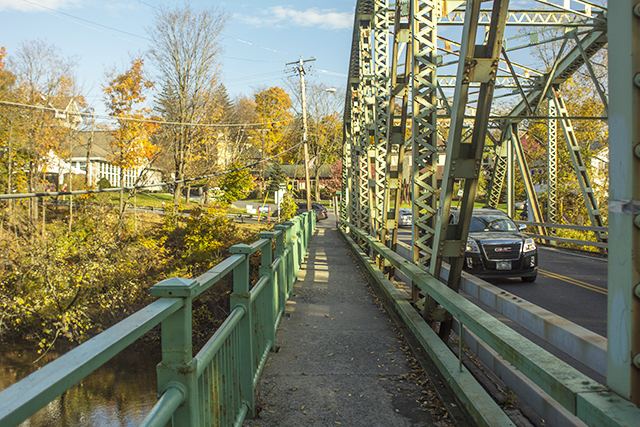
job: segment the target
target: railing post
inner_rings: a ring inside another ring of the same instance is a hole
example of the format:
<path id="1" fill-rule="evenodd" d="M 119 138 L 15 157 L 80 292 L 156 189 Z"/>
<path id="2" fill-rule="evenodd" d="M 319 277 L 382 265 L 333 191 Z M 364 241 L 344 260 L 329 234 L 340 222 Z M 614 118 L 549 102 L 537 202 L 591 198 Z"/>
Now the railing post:
<path id="1" fill-rule="evenodd" d="M 243 260 L 233 271 L 233 291 L 231 295 L 230 304 L 231 311 L 238 306 L 244 308 L 244 315 L 238 326 L 240 339 L 240 387 L 241 395 L 248 409 L 248 413 L 251 417 L 255 417 L 255 398 L 253 386 L 253 380 L 256 367 L 254 367 L 254 355 L 253 316 L 250 298 L 249 267 L 249 258 L 252 251 L 250 246 L 243 244 L 238 244 L 231 247 L 228 251 L 232 254 L 240 254 L 244 256 Z"/>
<path id="2" fill-rule="evenodd" d="M 287 227 L 282 225 L 276 225 L 275 229 L 281 232 L 276 237 L 276 249 L 275 256 L 280 259 L 277 272 L 278 296 L 279 305 L 278 306 L 279 310 L 277 315 L 284 312 L 287 298 L 287 269 L 286 271 L 287 261 L 285 251 L 285 243 Z"/>
<path id="3" fill-rule="evenodd" d="M 302 220 L 300 217 L 296 217 L 295 226 L 295 231 L 297 251 L 297 256 L 295 268 L 295 274 L 299 271 L 303 262 L 304 256 L 304 243 L 303 238 L 302 228 L 301 224 Z"/>
<path id="4" fill-rule="evenodd" d="M 196 373 L 196 361 L 193 357 L 192 348 L 192 298 L 195 282 L 189 279 L 171 278 L 154 285 L 150 290 L 151 295 L 162 298 L 183 298 L 183 306 L 161 323 L 161 331 L 162 360 L 157 367 L 157 385 L 158 394 L 161 395 L 170 388 L 176 388 L 185 395 L 184 403 L 176 411 L 173 416 L 173 426 L 189 426 L 198 424 L 198 391 Z"/>
<path id="5" fill-rule="evenodd" d="M 295 262 L 295 243 L 293 235 L 294 235 L 294 224 L 292 221 L 288 221 L 281 224 L 285 227 L 285 242 L 286 262 L 286 266 L 285 275 L 286 273 L 287 298 L 289 297 L 293 286 Z"/>
<path id="6" fill-rule="evenodd" d="M 260 276 L 268 276 L 270 282 L 268 287 L 270 295 L 269 314 L 269 334 L 268 338 L 271 342 L 271 350 L 276 351 L 276 321 L 278 309 L 278 288 L 279 284 L 275 275 L 275 271 L 272 267 L 273 259 L 273 251 L 272 244 L 275 236 L 275 232 L 261 232 L 258 236 L 262 239 L 268 239 L 269 243 L 263 247 L 261 255 L 261 263 L 259 271 Z"/>

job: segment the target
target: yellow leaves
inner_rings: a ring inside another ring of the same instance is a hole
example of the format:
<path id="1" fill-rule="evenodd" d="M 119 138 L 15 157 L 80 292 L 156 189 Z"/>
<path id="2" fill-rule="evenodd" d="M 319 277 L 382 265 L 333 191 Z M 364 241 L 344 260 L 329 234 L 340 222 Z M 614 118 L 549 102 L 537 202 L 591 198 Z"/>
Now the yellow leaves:
<path id="1" fill-rule="evenodd" d="M 119 123 L 118 129 L 112 132 L 113 139 L 110 144 L 113 152 L 112 162 L 123 169 L 127 169 L 142 166 L 146 160 L 150 160 L 157 152 L 158 148 L 152 144 L 151 137 L 158 129 L 158 124 L 141 121 L 151 118 L 149 108 L 135 108 L 147 99 L 143 93 L 154 85 L 143 76 L 143 59 L 137 58 L 132 63 L 130 69 L 112 79 L 104 89 L 109 99 L 107 105 L 111 112 L 117 119 Z"/>
<path id="2" fill-rule="evenodd" d="M 286 132 L 293 118 L 290 110 L 292 105 L 289 95 L 281 87 L 272 87 L 259 92 L 255 96 L 255 109 L 257 116 L 258 122 L 264 123 L 264 128 L 251 131 L 255 147 L 262 149 L 263 144 L 266 154 L 273 154 L 276 150 L 281 149 L 286 135 Z"/>
<path id="3" fill-rule="evenodd" d="M 24 299 L 20 297 L 16 297 L 15 299 L 15 303 L 19 305 L 23 305 L 25 304 L 25 300 Z"/>

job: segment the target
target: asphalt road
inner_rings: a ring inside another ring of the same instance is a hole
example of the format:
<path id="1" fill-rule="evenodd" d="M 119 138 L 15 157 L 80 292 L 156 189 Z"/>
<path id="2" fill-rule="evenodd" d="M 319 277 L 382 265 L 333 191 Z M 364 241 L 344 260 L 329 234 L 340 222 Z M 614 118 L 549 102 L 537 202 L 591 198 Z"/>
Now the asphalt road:
<path id="1" fill-rule="evenodd" d="M 524 283 L 517 279 L 510 279 L 490 280 L 491 283 L 505 290 L 603 336 L 606 336 L 607 302 L 607 260 L 603 258 L 553 248 L 539 247 L 539 256 L 540 266 L 537 280 L 533 283 Z M 410 243 L 411 235 L 410 229 L 401 229 L 399 238 L 406 243 Z"/>

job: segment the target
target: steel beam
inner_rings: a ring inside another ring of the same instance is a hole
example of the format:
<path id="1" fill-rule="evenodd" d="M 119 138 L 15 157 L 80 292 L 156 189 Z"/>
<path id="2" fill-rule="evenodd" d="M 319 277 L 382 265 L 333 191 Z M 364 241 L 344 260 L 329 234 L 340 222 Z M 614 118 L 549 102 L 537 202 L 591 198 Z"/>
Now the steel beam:
<path id="1" fill-rule="evenodd" d="M 558 164 L 557 149 L 557 120 L 553 118 L 547 119 L 547 222 L 552 223 L 559 223 L 559 218 L 557 192 L 558 192 L 557 181 L 557 168 Z M 549 117 L 557 117 L 557 110 L 553 101 L 549 98 L 548 103 L 548 113 Z"/>
<path id="2" fill-rule="evenodd" d="M 529 168 L 527 162 L 523 147 L 518 132 L 518 124 L 511 124 L 511 139 L 514 151 L 515 157 L 518 163 L 523 180 L 529 206 L 533 215 L 533 220 L 537 223 L 542 223 L 544 219 L 542 213 Z M 539 235 L 546 235 L 546 227 L 536 226 Z"/>
<path id="3" fill-rule="evenodd" d="M 568 112 L 564 101 L 555 88 L 551 88 L 551 92 L 557 113 L 560 118 L 559 121 L 562 128 L 572 164 L 587 210 L 592 226 L 597 227 L 603 227 L 604 223 L 598 208 L 598 203 L 594 193 L 588 173 L 587 166 L 584 161 L 576 135 L 570 119 L 568 119 Z M 597 235 L 599 241 L 606 242 L 606 236 L 599 232 Z"/>
<path id="4" fill-rule="evenodd" d="M 375 228 L 375 187 L 371 182 L 375 180 L 371 168 L 371 158 L 376 156 L 369 151 L 373 148 L 374 129 L 373 114 L 374 99 L 373 94 L 373 75 L 372 62 L 373 58 L 371 34 L 372 21 L 370 16 L 359 21 L 359 35 L 358 39 L 359 53 L 359 80 L 358 93 L 360 100 L 359 130 L 358 141 L 358 187 L 360 222 L 359 226 L 371 233 Z"/>
<path id="5" fill-rule="evenodd" d="M 599 24 L 600 16 L 594 13 L 592 16 L 582 16 L 571 11 L 531 10 L 509 10 L 506 24 L 507 26 L 530 27 L 592 27 Z M 445 26 L 461 26 L 464 22 L 465 12 L 456 10 L 440 18 L 438 25 Z M 480 13 L 479 25 L 490 25 L 490 10 L 482 10 Z"/>
<path id="6" fill-rule="evenodd" d="M 437 148 L 437 80 L 436 76 L 437 66 L 437 27 L 439 0 L 412 0 L 411 29 L 412 36 L 413 60 L 411 77 L 412 89 L 412 183 L 413 239 L 413 261 L 421 265 L 426 265 L 430 262 L 434 237 L 438 194 L 436 176 L 438 155 Z"/>
<path id="7" fill-rule="evenodd" d="M 407 124 L 409 74 L 412 45 L 409 41 L 410 37 L 409 18 L 409 5 L 396 1 L 393 25 L 393 43 L 391 59 L 391 92 L 389 100 L 387 127 L 387 151 L 385 178 L 385 196 L 383 218 L 384 230 L 380 240 L 388 247 L 395 251 L 397 243 L 398 220 L 399 214 L 405 145 L 405 131 Z"/>
<path id="8" fill-rule="evenodd" d="M 493 169 L 487 197 L 487 205 L 492 208 L 498 208 L 502 193 L 507 172 L 507 156 L 508 144 L 506 129 L 504 129 L 501 135 L 501 139 L 499 144 L 495 146 L 495 153 Z"/>
<path id="9" fill-rule="evenodd" d="M 477 40 L 481 4 L 481 0 L 471 0 L 466 3 L 464 23 L 452 113 L 451 126 L 447 143 L 447 155 L 444 172 L 442 190 L 434 242 L 433 256 L 429 265 L 430 273 L 439 278 L 443 258 L 448 258 L 451 268 L 447 284 L 457 292 L 459 288 L 470 221 L 474 204 L 491 107 L 495 82 L 508 12 L 509 0 L 495 0 L 492 5 L 491 20 L 484 40 Z M 470 142 L 462 142 L 462 135 L 470 82 L 481 82 L 476 114 L 473 125 L 473 134 Z M 460 185 L 464 191 L 459 209 L 459 220 L 457 224 L 448 224 L 455 185 Z M 452 324 L 449 318 L 440 324 L 440 333 L 442 337 L 448 336 Z"/>
<path id="10" fill-rule="evenodd" d="M 640 0 L 616 0 L 609 2 L 609 45 L 616 48 L 609 49 L 609 143 L 610 156 L 609 219 L 608 309 L 608 351 L 607 384 L 612 390 L 640 406 L 640 119 Z"/>
<path id="11" fill-rule="evenodd" d="M 384 225 L 385 178 L 387 145 L 387 125 L 389 106 L 389 33 L 388 0 L 375 0 L 374 5 L 373 25 L 374 41 L 374 65 L 375 103 L 374 107 L 375 121 L 375 160 L 374 165 L 375 189 L 375 216 L 376 234 L 381 236 Z"/>

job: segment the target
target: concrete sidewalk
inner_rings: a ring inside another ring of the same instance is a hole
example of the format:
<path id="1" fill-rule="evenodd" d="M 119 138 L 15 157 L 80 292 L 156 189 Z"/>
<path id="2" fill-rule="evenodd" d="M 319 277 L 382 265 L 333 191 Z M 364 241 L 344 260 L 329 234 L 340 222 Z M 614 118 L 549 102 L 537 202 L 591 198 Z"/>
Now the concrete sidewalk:
<path id="1" fill-rule="evenodd" d="M 302 270 L 278 332 L 279 353 L 271 354 L 266 365 L 259 388 L 258 403 L 261 409 L 257 419 L 246 421 L 245 426 L 393 426 L 450 425 L 440 402 L 433 391 L 417 384 L 416 378 L 421 376 L 417 363 L 402 350 L 407 348 L 383 310 L 378 307 L 365 279 L 347 247 L 335 228 L 335 222 L 332 215 L 329 220 L 320 222 L 309 249 L 309 258 Z"/>

